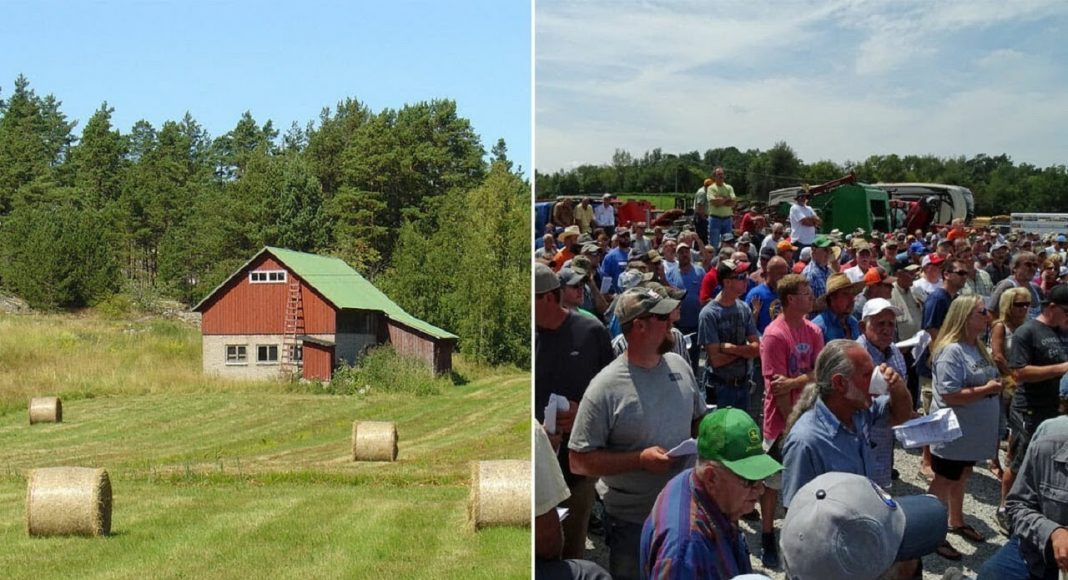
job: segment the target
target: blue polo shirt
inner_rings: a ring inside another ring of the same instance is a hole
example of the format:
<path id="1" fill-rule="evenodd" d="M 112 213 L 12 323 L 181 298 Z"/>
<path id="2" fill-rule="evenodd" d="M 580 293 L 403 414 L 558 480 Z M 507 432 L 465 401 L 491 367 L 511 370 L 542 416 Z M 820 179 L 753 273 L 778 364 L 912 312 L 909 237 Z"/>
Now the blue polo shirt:
<path id="1" fill-rule="evenodd" d="M 628 252 L 624 251 L 617 247 L 607 253 L 602 261 L 601 268 L 602 275 L 611 278 L 612 282 L 611 287 L 611 292 L 617 294 L 621 291 L 618 285 L 618 276 L 623 272 L 627 262 Z"/>
<path id="2" fill-rule="evenodd" d="M 798 419 L 789 433 L 783 445 L 784 465 L 782 488 L 783 506 L 788 507 L 793 495 L 803 486 L 816 477 L 828 472 L 841 472 L 858 474 L 871 478 L 874 474 L 875 465 L 869 433 L 873 423 L 889 413 L 889 396 L 880 396 L 873 401 L 871 408 L 855 412 L 853 416 L 854 431 L 847 429 L 820 399 Z"/>
<path id="3" fill-rule="evenodd" d="M 640 578 L 645 579 L 727 579 L 752 572 L 749 552 L 744 536 L 736 525 L 732 524 L 695 480 L 691 467 L 670 480 L 661 492 L 643 526 L 640 547 Z"/>
<path id="4" fill-rule="evenodd" d="M 773 290 L 765 283 L 757 286 L 749 291 L 745 299 L 745 303 L 752 308 L 754 298 L 759 298 L 761 301 L 761 307 L 759 311 L 754 313 L 756 320 L 756 328 L 762 337 L 764 331 L 771 321 L 781 313 L 782 309 L 781 302 L 778 298 L 777 293 Z"/>
<path id="5" fill-rule="evenodd" d="M 681 330 L 688 333 L 696 330 L 699 322 L 699 315 L 702 307 L 699 298 L 701 282 L 705 274 L 704 269 L 697 265 L 691 265 L 689 272 L 682 272 L 681 268 L 676 268 L 666 273 L 667 281 L 670 285 L 688 291 L 681 302 L 680 311 L 680 317 L 676 325 Z"/>
<path id="6" fill-rule="evenodd" d="M 812 321 L 815 324 L 821 329 L 825 343 L 829 342 L 836 339 L 843 339 L 856 340 L 860 335 L 859 322 L 850 314 L 847 319 L 847 327 L 843 327 L 836 315 L 828 308 L 819 313 Z"/>

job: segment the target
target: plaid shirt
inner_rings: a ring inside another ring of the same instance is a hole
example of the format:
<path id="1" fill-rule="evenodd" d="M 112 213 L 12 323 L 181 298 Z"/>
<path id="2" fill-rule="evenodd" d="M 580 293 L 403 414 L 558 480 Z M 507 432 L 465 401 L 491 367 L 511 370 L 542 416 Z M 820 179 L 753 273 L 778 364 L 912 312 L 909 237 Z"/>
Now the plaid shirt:
<path id="1" fill-rule="evenodd" d="M 817 299 L 826 293 L 826 286 L 827 280 L 831 272 L 829 267 L 820 267 L 815 261 L 811 261 L 800 273 L 808 280 L 813 295 L 813 299 Z"/>
<path id="2" fill-rule="evenodd" d="M 989 273 L 981 269 L 976 269 L 975 274 L 975 279 L 967 279 L 964 287 L 960 293 L 961 296 L 974 295 L 979 295 L 985 298 L 990 298 L 993 291 L 994 285 Z"/>
<path id="3" fill-rule="evenodd" d="M 892 482 L 893 452 L 894 438 L 889 423 L 883 422 L 874 423 L 869 434 L 870 442 L 874 446 L 872 452 L 873 463 L 871 479 L 884 488 L 888 488 Z M 864 346 L 872 358 L 875 365 L 885 363 L 901 376 L 903 380 L 907 380 L 907 371 L 906 364 L 900 349 L 892 344 L 888 348 L 889 356 L 870 343 L 865 336 L 861 335 L 856 342 Z"/>

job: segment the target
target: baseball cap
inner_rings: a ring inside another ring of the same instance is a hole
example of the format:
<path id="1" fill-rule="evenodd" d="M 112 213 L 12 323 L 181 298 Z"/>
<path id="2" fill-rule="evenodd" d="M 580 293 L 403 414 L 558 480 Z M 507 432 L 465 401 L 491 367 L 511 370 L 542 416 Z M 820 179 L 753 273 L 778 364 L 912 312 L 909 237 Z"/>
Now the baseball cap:
<path id="1" fill-rule="evenodd" d="M 764 246 L 766 247 L 762 247 L 759 253 L 759 257 L 769 259 L 775 256 L 776 252 L 775 248 L 768 246 Z"/>
<path id="2" fill-rule="evenodd" d="M 585 276 L 575 271 L 571 268 L 562 268 L 557 275 L 562 286 L 576 286 L 582 284 L 585 278 Z"/>
<path id="3" fill-rule="evenodd" d="M 593 268 L 592 260 L 584 255 L 580 255 L 574 257 L 571 261 L 571 269 L 575 272 L 583 276 L 587 275 Z"/>
<path id="4" fill-rule="evenodd" d="M 581 254 L 593 254 L 597 253 L 601 251 L 601 247 L 596 243 L 591 242 L 591 243 L 584 244 L 580 250 Z"/>
<path id="5" fill-rule="evenodd" d="M 542 294 L 556 289 L 560 287 L 560 281 L 556 274 L 546 265 L 539 263 L 534 266 L 535 286 L 535 294 Z"/>
<path id="6" fill-rule="evenodd" d="M 863 279 L 866 286 L 872 286 L 881 283 L 893 285 L 896 281 L 896 278 L 889 276 L 885 270 L 881 267 L 875 266 L 877 267 L 870 267 L 865 274 Z"/>
<path id="7" fill-rule="evenodd" d="M 819 248 L 826 248 L 834 245 L 834 241 L 827 236 L 821 234 L 816 236 L 812 244 L 810 244 L 814 247 Z"/>
<path id="8" fill-rule="evenodd" d="M 1063 284 L 1055 285 L 1046 296 L 1042 298 L 1041 303 L 1044 306 L 1048 304 L 1053 304 L 1061 306 L 1068 306 L 1068 285 Z"/>
<path id="9" fill-rule="evenodd" d="M 718 461 L 738 476 L 751 481 L 763 480 L 782 470 L 784 466 L 764 452 L 761 431 L 747 412 L 739 409 L 731 408 L 723 408 L 706 415 L 700 423 L 697 442 L 698 454 L 701 459 Z"/>
<path id="10" fill-rule="evenodd" d="M 927 249 L 925 245 L 920 241 L 916 241 L 911 244 L 908 249 L 908 253 L 919 254 L 923 254 L 927 253 Z"/>
<path id="11" fill-rule="evenodd" d="M 688 292 L 685 290 L 672 287 L 667 287 L 655 281 L 646 281 L 639 284 L 640 287 L 652 289 L 665 298 L 670 298 L 678 300 L 682 300 Z"/>
<path id="12" fill-rule="evenodd" d="M 789 577 L 796 580 L 843 578 L 862 580 L 879 578 L 897 561 L 910 560 L 932 552 L 944 541 L 947 530 L 947 510 L 940 500 L 930 495 L 917 495 L 893 498 L 867 478 L 856 474 L 840 472 L 828 472 L 817 477 L 799 489 L 791 501 L 782 529 L 781 540 L 784 562 Z"/>
<path id="13" fill-rule="evenodd" d="M 999 249 L 1003 249 L 1009 247 L 1004 242 L 998 241 L 991 245 L 990 251 L 993 252 Z"/>
<path id="14" fill-rule="evenodd" d="M 615 311 L 620 323 L 626 323 L 647 314 L 668 314 L 675 310 L 680 304 L 679 300 L 663 297 L 653 289 L 640 287 L 626 290 L 620 297 L 617 303 Z"/>
<path id="15" fill-rule="evenodd" d="M 875 298 L 865 302 L 862 311 L 862 319 L 866 319 L 874 316 L 888 309 L 892 311 L 897 316 L 901 316 L 903 313 L 901 309 L 893 305 L 889 300 L 882 298 Z"/>
<path id="16" fill-rule="evenodd" d="M 934 254 L 929 254 L 924 257 L 920 266 L 925 267 L 931 265 L 937 266 L 942 264 L 946 260 L 940 255 L 936 253 Z"/>
<path id="17" fill-rule="evenodd" d="M 778 251 L 795 251 L 799 248 L 790 241 L 785 239 L 777 243 L 777 247 Z"/>

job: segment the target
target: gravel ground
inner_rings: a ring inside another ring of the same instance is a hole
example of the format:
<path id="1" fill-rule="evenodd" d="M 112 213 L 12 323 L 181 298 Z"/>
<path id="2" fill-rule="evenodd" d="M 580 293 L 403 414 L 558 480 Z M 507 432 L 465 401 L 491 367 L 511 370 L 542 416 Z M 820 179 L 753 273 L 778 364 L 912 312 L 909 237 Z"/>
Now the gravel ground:
<path id="1" fill-rule="evenodd" d="M 964 505 L 965 521 L 987 539 L 983 544 L 974 544 L 956 535 L 948 535 L 949 542 L 964 556 L 959 562 L 952 562 L 934 554 L 923 557 L 924 579 L 941 579 L 948 568 L 956 568 L 973 577 L 985 561 L 990 558 L 1007 540 L 998 530 L 994 516 L 999 501 L 1000 489 L 999 483 L 984 465 L 977 465 L 967 484 Z M 893 497 L 926 493 L 928 482 L 919 474 L 920 452 L 897 449 L 895 453 L 895 468 L 899 470 L 901 478 L 893 483 L 890 493 Z M 759 524 L 742 521 L 742 527 L 753 555 L 752 560 L 754 572 L 763 573 L 776 580 L 784 579 L 783 571 L 763 568 L 758 557 L 760 543 Z M 608 551 L 601 536 L 592 534 L 588 537 L 586 557 L 608 569 Z M 776 530 L 781 529 L 782 521 L 781 507 L 776 522 Z"/>

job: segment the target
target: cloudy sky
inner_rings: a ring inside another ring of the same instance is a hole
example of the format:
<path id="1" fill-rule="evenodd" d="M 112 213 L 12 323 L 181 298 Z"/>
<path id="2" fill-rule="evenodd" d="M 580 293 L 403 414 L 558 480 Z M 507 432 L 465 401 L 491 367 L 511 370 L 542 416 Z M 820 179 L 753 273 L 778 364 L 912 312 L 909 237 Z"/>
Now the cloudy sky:
<path id="1" fill-rule="evenodd" d="M 875 1 L 729 1 L 537 0 L 535 14 L 535 166 L 545 173 L 585 163 L 608 164 L 616 147 L 636 155 L 656 147 L 673 153 L 727 146 L 766 149 L 785 140 L 805 162 L 861 160 L 873 154 L 930 154 L 945 156 L 1006 153 L 1015 161 L 1043 166 L 1068 163 L 1068 3 L 1059 0 Z"/>

